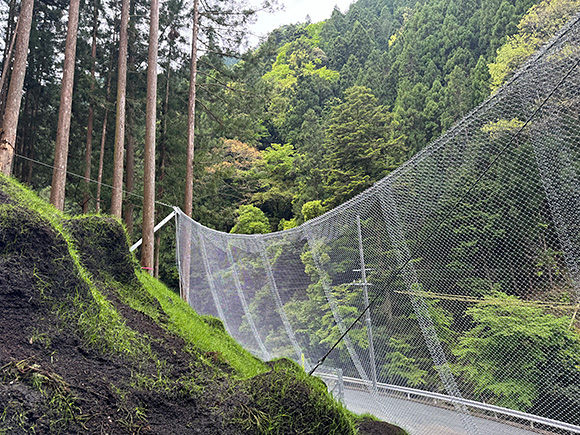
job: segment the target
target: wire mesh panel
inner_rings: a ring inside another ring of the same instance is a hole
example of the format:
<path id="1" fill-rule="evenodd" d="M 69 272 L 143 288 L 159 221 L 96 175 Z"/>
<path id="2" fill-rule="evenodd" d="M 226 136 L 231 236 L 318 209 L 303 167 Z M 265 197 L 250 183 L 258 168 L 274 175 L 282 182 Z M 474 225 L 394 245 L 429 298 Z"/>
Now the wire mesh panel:
<path id="1" fill-rule="evenodd" d="M 415 433 L 520 434 L 537 428 L 554 433 L 580 432 L 580 295 L 578 289 L 580 254 L 580 157 L 580 27 L 577 17 L 518 71 L 504 87 L 410 161 L 360 195 L 333 210 L 294 229 L 265 235 L 244 236 L 218 233 L 180 215 L 178 230 L 180 271 L 189 302 L 198 312 L 220 316 L 231 334 L 260 358 L 289 357 L 311 370 L 322 360 L 331 373 L 342 373 L 345 403 L 356 410 L 373 412 Z"/>

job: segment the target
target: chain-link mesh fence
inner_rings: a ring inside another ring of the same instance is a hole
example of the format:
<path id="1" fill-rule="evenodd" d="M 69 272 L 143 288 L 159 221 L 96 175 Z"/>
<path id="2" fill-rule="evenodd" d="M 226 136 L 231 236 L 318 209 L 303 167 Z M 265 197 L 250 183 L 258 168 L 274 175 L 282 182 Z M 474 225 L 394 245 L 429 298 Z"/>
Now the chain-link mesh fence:
<path id="1" fill-rule="evenodd" d="M 414 433 L 520 433 L 517 424 L 530 424 L 527 415 L 538 416 L 534 426 L 562 434 L 557 425 L 541 425 L 549 419 L 561 422 L 560 428 L 580 432 L 580 295 L 578 290 L 580 257 L 580 25 L 577 17 L 519 70 L 504 87 L 410 161 L 366 191 L 341 206 L 292 230 L 263 235 L 232 235 L 210 230 L 180 214 L 178 222 L 178 253 L 181 277 L 189 303 L 200 313 L 219 316 L 232 336 L 262 358 L 289 357 L 311 370 L 372 300 L 376 301 L 325 360 L 324 365 L 343 374 L 346 401 L 352 393 L 355 402 Z M 501 415 L 511 423 L 488 426 L 498 414 L 497 406 L 520 412 Z M 423 399 L 432 410 L 416 410 L 411 404 Z"/>

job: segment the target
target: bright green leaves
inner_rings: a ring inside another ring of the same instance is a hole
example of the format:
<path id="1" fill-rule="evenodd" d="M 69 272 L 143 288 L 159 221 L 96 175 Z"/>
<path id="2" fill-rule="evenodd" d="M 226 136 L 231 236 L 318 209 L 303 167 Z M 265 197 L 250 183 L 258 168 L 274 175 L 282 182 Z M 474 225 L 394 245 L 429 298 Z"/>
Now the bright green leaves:
<path id="1" fill-rule="evenodd" d="M 277 58 L 270 71 L 263 76 L 264 80 L 279 89 L 288 89 L 295 85 L 298 77 L 302 75 L 311 75 L 315 74 L 322 78 L 332 81 L 338 81 L 338 72 L 327 69 L 327 57 L 323 50 L 318 46 L 319 42 L 320 26 L 324 23 L 318 23 L 306 26 L 306 32 L 292 42 L 288 42 L 279 48 Z"/>
<path id="2" fill-rule="evenodd" d="M 308 89 L 312 83 L 316 83 L 316 88 L 323 88 L 331 84 L 337 83 L 339 79 L 339 73 L 328 68 L 328 58 L 325 52 L 319 47 L 320 33 L 323 23 L 319 23 L 295 29 L 298 35 L 292 41 L 280 46 L 277 57 L 272 69 L 263 76 L 263 80 L 271 90 L 268 103 L 268 115 L 277 129 L 281 131 L 299 129 L 300 124 L 296 125 L 291 118 L 293 113 L 297 113 L 300 119 L 308 107 L 302 110 L 296 105 L 304 101 L 304 94 L 316 94 Z M 328 82 L 323 85 L 319 81 Z"/>
<path id="3" fill-rule="evenodd" d="M 385 362 L 382 366 L 381 375 L 398 384 L 408 385 L 411 387 L 418 387 L 425 384 L 428 372 L 422 369 L 416 358 L 409 356 L 413 354 L 412 346 L 402 338 L 391 337 L 388 342 L 389 348 L 385 358 Z"/>
<path id="4" fill-rule="evenodd" d="M 304 220 L 307 221 L 323 214 L 326 211 L 322 205 L 322 201 L 317 200 L 315 201 L 310 201 L 306 203 L 302 206 L 302 213 Z"/>
<path id="5" fill-rule="evenodd" d="M 291 144 L 273 144 L 261 152 L 265 163 L 262 165 L 263 177 L 259 191 L 253 195 L 251 200 L 253 204 L 257 206 L 266 213 L 271 220 L 272 228 L 278 228 L 280 220 L 292 220 L 292 214 L 293 190 L 295 175 L 296 177 L 294 163 L 296 155 L 294 148 Z"/>
<path id="6" fill-rule="evenodd" d="M 580 1 L 576 0 L 546 0 L 529 9 L 518 25 L 518 33 L 509 37 L 504 45 L 498 49 L 496 61 L 489 64 L 489 70 L 491 77 L 491 88 L 493 92 L 504 83 L 512 72 L 563 26 L 578 9 Z"/>
<path id="7" fill-rule="evenodd" d="M 262 234 L 270 232 L 270 227 L 269 222 L 263 211 L 252 205 L 241 205 L 237 211 L 238 217 L 236 223 L 230 232 L 232 233 L 245 234 Z"/>
<path id="8" fill-rule="evenodd" d="M 292 178 L 293 174 L 293 163 L 295 155 L 294 147 L 290 144 L 280 145 L 282 144 L 272 144 L 270 147 L 263 151 L 262 155 L 266 163 L 266 167 L 271 179 L 278 181 L 283 182 L 287 179 Z"/>
<path id="9" fill-rule="evenodd" d="M 265 74 L 263 78 L 265 81 L 270 82 L 277 85 L 282 88 L 289 88 L 296 83 L 296 76 L 292 74 L 291 70 L 290 65 L 284 63 L 280 63 L 276 62 L 273 67 L 271 71 Z M 280 56 L 277 58 L 280 59 Z"/>

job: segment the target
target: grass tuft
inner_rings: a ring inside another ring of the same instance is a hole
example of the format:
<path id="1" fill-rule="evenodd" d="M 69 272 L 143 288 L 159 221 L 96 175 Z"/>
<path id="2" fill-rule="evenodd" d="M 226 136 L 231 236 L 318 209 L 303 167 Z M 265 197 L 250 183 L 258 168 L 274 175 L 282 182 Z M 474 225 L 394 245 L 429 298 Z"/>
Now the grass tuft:
<path id="1" fill-rule="evenodd" d="M 172 332 L 183 338 L 187 343 L 197 348 L 202 355 L 213 360 L 218 359 L 231 366 L 239 377 L 246 378 L 267 372 L 269 368 L 265 363 L 252 355 L 226 333 L 220 321 L 212 317 L 199 315 L 185 302 L 163 284 L 145 272 L 138 271 L 137 275 L 145 290 L 157 300 L 168 317 L 166 327 Z"/>

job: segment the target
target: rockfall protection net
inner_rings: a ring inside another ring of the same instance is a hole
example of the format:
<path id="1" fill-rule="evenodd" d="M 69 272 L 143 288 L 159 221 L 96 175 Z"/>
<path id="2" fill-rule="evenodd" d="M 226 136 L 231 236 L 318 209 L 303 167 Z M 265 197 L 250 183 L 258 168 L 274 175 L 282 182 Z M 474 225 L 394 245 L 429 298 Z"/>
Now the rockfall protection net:
<path id="1" fill-rule="evenodd" d="M 415 433 L 516 434 L 532 430 L 523 413 L 502 414 L 501 423 L 493 420 L 501 414 L 488 404 L 540 417 L 534 425 L 561 434 L 566 430 L 542 425 L 543 418 L 566 423 L 559 426 L 580 432 L 580 269 L 580 25 L 578 16 L 521 68 L 500 90 L 406 164 L 349 202 L 292 230 L 262 235 L 235 235 L 216 232 L 178 213 L 178 263 L 188 302 L 198 313 L 219 316 L 230 334 L 260 358 L 289 357 L 310 371 L 373 299 L 377 300 L 324 362 L 324 373 L 340 373 L 344 380 L 344 401 L 356 411 L 368 410 Z M 488 165 L 505 149 L 488 171 Z M 452 397 L 439 400 L 437 393 Z M 483 178 L 469 191 L 485 170 Z"/>

